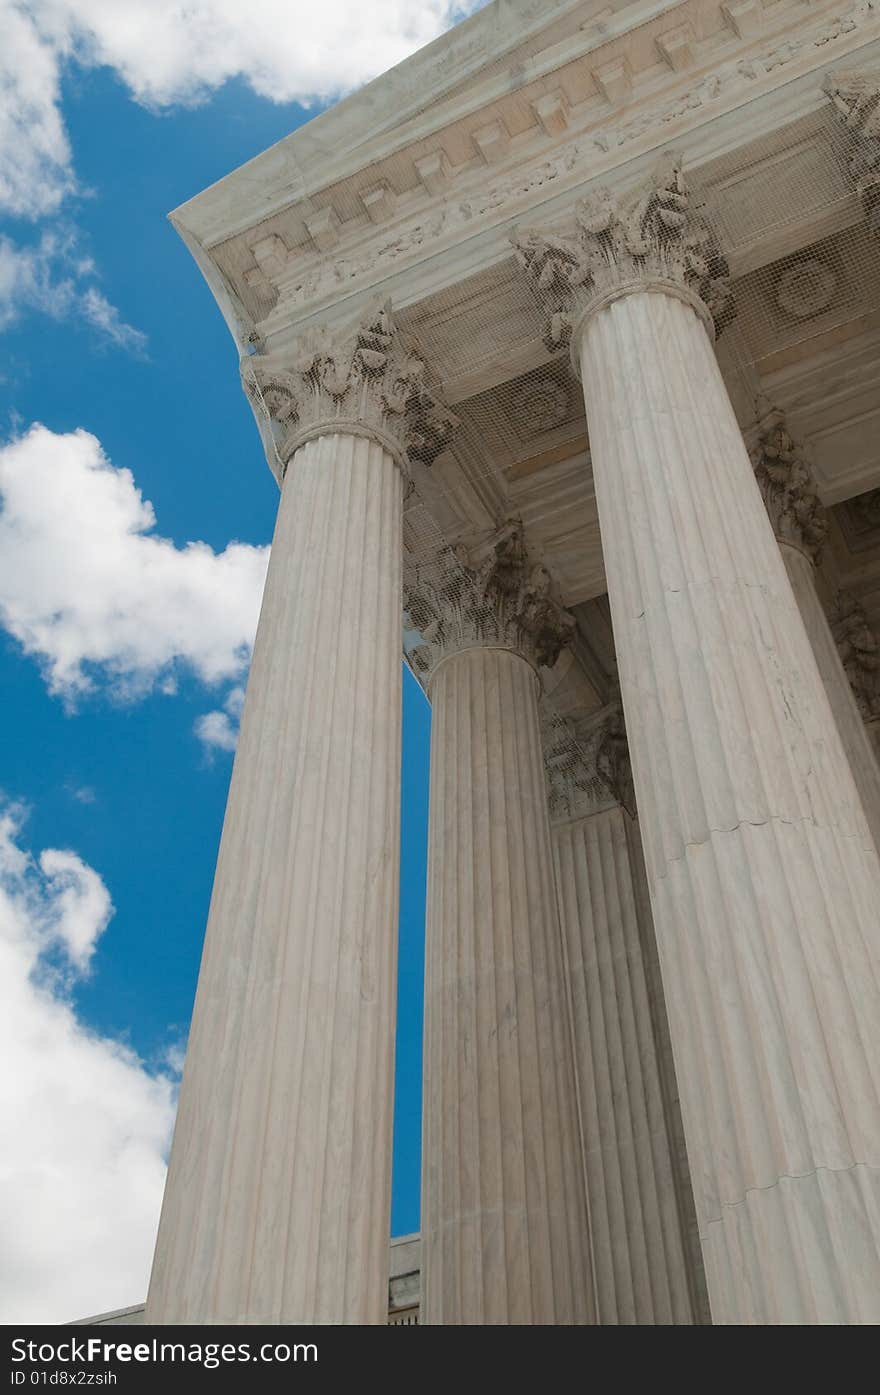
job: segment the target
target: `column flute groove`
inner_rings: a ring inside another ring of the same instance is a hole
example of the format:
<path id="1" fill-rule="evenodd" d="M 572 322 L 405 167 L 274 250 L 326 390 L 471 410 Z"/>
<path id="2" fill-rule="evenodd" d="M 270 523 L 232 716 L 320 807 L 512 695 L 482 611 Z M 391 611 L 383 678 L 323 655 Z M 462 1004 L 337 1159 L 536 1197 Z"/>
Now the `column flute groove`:
<path id="1" fill-rule="evenodd" d="M 880 868 L 849 762 L 706 330 L 722 328 L 731 314 L 724 261 L 709 227 L 692 210 L 679 167 L 671 167 L 626 203 L 604 196 L 580 208 L 574 238 L 521 238 L 520 258 L 553 310 L 556 325 L 571 325 L 573 357 L 582 377 L 610 603 L 660 958 L 713 1318 L 718 1322 L 867 1322 L 880 1320 L 880 994 L 876 942 Z M 863 1209 L 862 1194 L 872 1196 L 873 1215 Z M 668 294 L 670 280 L 688 294 Z M 860 1273 L 857 1289 L 843 1271 Z"/>
<path id="2" fill-rule="evenodd" d="M 424 388 L 424 364 L 402 345 L 387 308 L 374 307 L 355 325 L 309 335 L 283 363 L 257 358 L 246 363 L 252 394 L 278 428 L 277 473 L 282 492 L 222 837 L 147 1308 L 148 1321 L 183 1323 L 384 1323 L 386 1316 L 397 929 L 401 674 L 402 473 L 412 452 L 427 465 L 455 424 Z"/>
<path id="3" fill-rule="evenodd" d="M 620 708 L 614 703 L 596 714 L 547 722 L 545 737 L 556 881 L 570 978 L 575 1049 L 599 1323 L 603 1325 L 693 1323 L 705 1321 L 704 1274 L 694 1238 L 693 1203 L 686 1161 L 675 1147 L 680 1132 L 674 1082 L 663 1081 L 672 1069 L 659 1044 L 665 1041 L 665 1006 L 656 974 L 651 995 L 647 976 L 656 950 L 636 824 L 622 802 L 633 804 Z"/>
<path id="4" fill-rule="evenodd" d="M 427 927 L 422 1232 L 422 1316 L 426 1323 L 581 1323 L 593 1320 L 589 1246 L 561 936 L 554 887 L 537 713 L 537 664 L 557 654 L 572 625 L 546 591 L 547 575 L 530 562 L 519 525 L 508 525 L 466 562 L 447 549 L 407 585 L 407 610 L 427 641 L 412 657 L 428 673 L 433 711 Z M 474 1283 L 456 1288 L 450 1274 L 472 1272 Z M 462 1145 L 469 1137 L 477 1141 L 467 1154 Z"/>
<path id="5" fill-rule="evenodd" d="M 798 605 L 844 746 L 875 847 L 880 844 L 880 768 L 863 718 L 870 714 L 859 709 L 858 696 L 865 702 L 865 695 L 853 688 L 832 629 L 834 624 L 844 641 L 846 600 L 839 595 L 834 617 L 829 619 L 819 594 L 819 566 L 828 531 L 827 513 L 819 499 L 809 466 L 786 428 L 784 415 L 772 409 L 765 400 L 756 408 L 762 413 L 752 432 L 752 464 Z"/>

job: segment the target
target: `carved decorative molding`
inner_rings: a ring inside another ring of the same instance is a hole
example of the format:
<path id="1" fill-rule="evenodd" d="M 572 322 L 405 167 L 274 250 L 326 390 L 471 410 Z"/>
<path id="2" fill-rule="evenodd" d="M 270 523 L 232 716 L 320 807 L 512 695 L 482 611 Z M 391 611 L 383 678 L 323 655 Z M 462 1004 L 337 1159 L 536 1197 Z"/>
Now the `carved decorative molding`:
<path id="1" fill-rule="evenodd" d="M 247 394 L 277 427 L 280 483 L 292 454 L 304 441 L 332 431 L 370 435 L 381 441 L 403 465 L 415 459 L 428 466 L 448 447 L 458 419 L 437 401 L 425 384 L 426 366 L 421 358 L 402 343 L 388 305 L 375 305 L 356 323 L 342 329 L 317 328 L 304 334 L 283 360 L 256 355 L 242 360 L 242 377 Z"/>
<path id="2" fill-rule="evenodd" d="M 662 165 L 648 184 L 627 198 L 619 199 L 605 188 L 577 205 L 575 233 L 565 236 L 551 236 L 532 231 L 512 236 L 518 260 L 549 315 L 544 338 L 549 348 L 556 349 L 570 339 L 573 324 L 617 290 L 658 284 L 678 289 L 703 305 L 718 334 L 733 316 L 728 266 L 710 226 L 693 207 L 679 160 Z"/>
<path id="3" fill-rule="evenodd" d="M 828 76 L 823 85 L 853 143 L 853 151 L 848 160 L 850 176 L 862 202 L 868 228 L 876 236 L 880 236 L 880 72 L 842 71 Z"/>
<path id="4" fill-rule="evenodd" d="M 810 557 L 814 564 L 819 563 L 829 527 L 827 513 L 818 495 L 810 467 L 804 459 L 801 450 L 788 431 L 781 413 L 773 412 L 759 424 L 757 441 L 750 453 L 755 474 L 775 533 L 779 541 L 798 547 Z"/>
<path id="5" fill-rule="evenodd" d="M 512 415 L 519 434 L 525 439 L 532 439 L 558 427 L 566 421 L 571 411 L 571 394 L 567 383 L 550 374 L 539 376 L 530 373 L 514 391 L 511 401 Z"/>
<path id="6" fill-rule="evenodd" d="M 786 314 L 796 320 L 808 319 L 825 311 L 832 302 L 837 286 L 837 276 L 833 268 L 825 261 L 817 257 L 799 257 L 783 270 L 776 285 L 775 295 L 777 306 Z"/>
<path id="7" fill-rule="evenodd" d="M 550 819 L 556 821 L 589 816 L 617 803 L 632 810 L 634 806 L 628 748 L 622 710 L 618 700 L 588 717 L 545 720 L 542 733 Z"/>
<path id="8" fill-rule="evenodd" d="M 842 591 L 838 594 L 832 622 L 832 630 L 859 709 L 864 720 L 871 721 L 880 717 L 880 647 L 860 602 L 849 593 Z"/>
<path id="9" fill-rule="evenodd" d="M 292 277 L 289 268 L 278 284 L 281 303 L 288 312 L 370 281 L 380 267 L 415 261 L 424 247 L 435 251 L 438 245 L 454 238 L 465 228 L 471 235 L 476 229 L 513 215 L 542 191 L 558 190 L 578 180 L 578 174 L 612 152 L 623 151 L 655 132 L 709 108 L 727 109 L 749 99 L 751 91 L 777 70 L 794 65 L 813 49 L 822 50 L 877 22 L 880 0 L 855 0 L 844 14 L 813 26 L 805 15 L 796 38 L 773 41 L 764 52 L 744 59 L 737 55 L 720 61 L 713 71 L 673 95 L 640 103 L 638 109 L 611 123 L 605 115 L 599 124 L 562 145 L 549 156 L 541 150 L 527 166 L 488 181 L 484 165 L 477 187 L 462 198 L 450 197 L 449 179 L 424 181 L 419 164 L 419 178 L 431 198 L 443 197 L 443 203 L 397 222 L 382 240 L 371 239 L 368 246 L 346 250 L 344 254 L 307 260 Z M 439 169 L 447 162 L 442 150 L 424 158 Z M 599 84 L 613 102 L 623 94 L 615 86 L 612 92 L 600 75 Z M 595 70 L 602 76 L 605 68 L 618 70 L 621 59 Z"/>
<path id="10" fill-rule="evenodd" d="M 552 666 L 575 631 L 575 620 L 551 595 L 551 579 L 546 569 L 529 555 L 521 523 L 513 520 L 481 548 L 470 553 L 444 545 L 430 566 L 420 566 L 404 583 L 404 604 L 413 627 L 420 632 L 422 642 L 408 654 L 416 674 L 427 679 L 442 658 L 467 648 L 489 646 L 509 648 L 522 654 L 534 667 Z"/>

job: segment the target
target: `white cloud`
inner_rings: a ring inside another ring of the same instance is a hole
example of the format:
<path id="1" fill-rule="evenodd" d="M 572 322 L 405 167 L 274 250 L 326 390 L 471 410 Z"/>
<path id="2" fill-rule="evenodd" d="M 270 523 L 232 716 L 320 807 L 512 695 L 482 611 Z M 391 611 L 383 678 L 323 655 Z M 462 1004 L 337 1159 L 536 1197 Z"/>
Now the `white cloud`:
<path id="1" fill-rule="evenodd" d="M 123 321 L 118 311 L 94 285 L 86 282 L 96 274 L 93 262 L 78 253 L 74 236 L 71 232 L 45 231 L 37 242 L 31 245 L 16 244 L 8 237 L 0 234 L 0 330 L 8 326 L 25 310 L 36 310 L 59 320 L 77 315 L 92 325 L 103 339 L 136 354 L 143 354 L 146 346 L 146 335 Z"/>
<path id="2" fill-rule="evenodd" d="M 304 106 L 339 96 L 380 73 L 443 31 L 457 18 L 477 8 L 482 0 L 383 0 L 360 6 L 352 0 L 326 0 L 316 7 L 307 0 L 187 0 L 6 0 L 0 0 L 0 213 L 35 219 L 55 214 L 66 197 L 77 189 L 73 157 L 62 113 L 62 82 L 67 65 L 108 66 L 118 75 L 136 101 L 156 109 L 203 100 L 228 80 L 239 77 L 261 96 L 276 102 L 300 101 Z M 112 344 L 137 354 L 145 350 L 144 334 L 124 322 L 96 285 L 82 286 L 81 277 L 95 271 L 77 269 L 65 253 L 63 236 L 50 234 L 33 248 L 0 237 L 0 330 L 25 310 L 41 310 L 58 318 L 78 313 Z"/>
<path id="3" fill-rule="evenodd" d="M 114 344 L 133 353 L 142 353 L 146 346 L 146 336 L 139 330 L 123 321 L 117 308 L 93 285 L 85 290 L 80 302 L 83 313 L 89 322 Z"/>
<path id="4" fill-rule="evenodd" d="M 38 309 L 57 318 L 67 315 L 73 307 L 76 295 L 73 277 L 68 274 L 59 274 L 59 269 L 67 260 L 66 252 L 56 235 L 45 233 L 39 242 L 31 246 L 16 245 L 7 237 L 0 234 L 0 328 L 5 328 L 25 307 Z"/>
<path id="5" fill-rule="evenodd" d="M 237 743 L 237 727 L 226 713 L 220 710 L 213 710 L 197 718 L 194 728 L 197 736 L 207 747 L 227 751 L 234 751 Z"/>
<path id="6" fill-rule="evenodd" d="M 96 438 L 83 430 L 60 435 L 36 424 L 28 432 L 0 448 L 0 622 L 28 653 L 41 660 L 50 689 L 70 701 L 104 679 L 118 698 L 133 698 L 157 684 L 167 690 L 175 665 L 185 664 L 205 683 L 239 682 L 248 665 L 270 549 L 233 542 L 218 554 L 202 541 L 180 547 L 155 532 L 156 520 L 152 505 L 142 497 L 129 470 L 113 467 Z"/>
<path id="7" fill-rule="evenodd" d="M 49 912 L 45 921 L 46 930 L 62 945 L 67 957 L 76 970 L 85 971 L 93 954 L 98 936 L 104 931 L 113 912 L 112 902 L 102 879 L 73 852 L 47 848 L 41 855 L 39 865 L 45 881 Z"/>
<path id="8" fill-rule="evenodd" d="M 223 710 L 213 710 L 199 717 L 194 726 L 195 733 L 207 748 L 232 752 L 236 748 L 238 736 L 238 725 L 244 701 L 244 688 L 237 687 L 232 689 L 226 699 Z"/>
<path id="9" fill-rule="evenodd" d="M 86 805 L 94 805 L 97 801 L 97 796 L 95 790 L 89 786 L 65 786 L 66 789 L 72 799 L 79 803 Z"/>
<path id="10" fill-rule="evenodd" d="M 199 100 L 231 78 L 240 77 L 260 95 L 277 102 L 325 100 L 345 92 L 387 69 L 445 30 L 456 18 L 477 8 L 480 0 L 377 0 L 367 6 L 350 0 L 259 0 L 249 5 L 236 0 L 73 0 L 0 0 L 0 207 L 33 217 L 53 210 L 73 185 L 70 151 L 59 110 L 60 81 L 65 60 L 74 57 L 81 65 L 112 67 L 138 102 L 158 107 Z"/>
<path id="11" fill-rule="evenodd" d="M 0 811 L 0 1054 L 4 1063 L 0 1084 L 0 1323 L 60 1322 L 141 1301 L 145 1297 L 173 1120 L 175 1087 L 168 1075 L 150 1073 L 128 1046 L 89 1030 L 77 1016 L 66 989 L 87 963 L 114 909 L 101 878 L 73 852 L 47 849 L 36 859 L 20 845 L 21 812 L 7 807 Z M 59 953 L 67 974 L 59 974 L 55 966 Z"/>
<path id="12" fill-rule="evenodd" d="M 70 147 L 60 110 L 61 65 L 68 47 L 62 30 L 46 33 L 38 20 L 39 4 L 27 7 L 16 0 L 0 0 L 0 209 L 20 216 L 38 216 L 53 212 L 74 186 Z"/>

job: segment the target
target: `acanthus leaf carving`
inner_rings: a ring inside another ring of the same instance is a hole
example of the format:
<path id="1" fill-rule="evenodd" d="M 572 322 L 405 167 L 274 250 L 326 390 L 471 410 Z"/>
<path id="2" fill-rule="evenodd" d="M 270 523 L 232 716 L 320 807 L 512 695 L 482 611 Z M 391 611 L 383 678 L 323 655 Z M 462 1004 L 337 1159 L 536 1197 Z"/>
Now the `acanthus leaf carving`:
<path id="1" fill-rule="evenodd" d="M 880 719 L 880 646 L 862 605 L 852 594 L 842 591 L 838 595 L 832 622 L 832 630 L 842 662 L 850 682 L 860 713 L 865 721 Z"/>
<path id="2" fill-rule="evenodd" d="M 733 99 L 739 90 L 746 97 L 749 89 L 769 74 L 796 61 L 812 48 L 823 48 L 875 21 L 877 0 L 855 0 L 848 12 L 814 30 L 804 21 L 797 39 L 773 44 L 765 53 L 746 58 L 733 57 L 686 89 L 656 103 L 642 103 L 634 114 L 612 125 L 607 120 L 565 144 L 549 160 L 544 154 L 524 170 L 487 183 L 483 167 L 478 187 L 461 200 L 450 199 L 444 187 L 443 204 L 406 220 L 361 251 L 352 249 L 343 255 L 317 256 L 300 268 L 296 276 L 287 275 L 271 288 L 286 307 L 303 306 L 370 280 L 379 266 L 418 256 L 425 245 L 435 249 L 438 240 L 453 236 L 461 229 L 485 219 L 511 217 L 526 199 L 542 190 L 567 181 L 575 172 L 609 152 L 621 150 L 666 126 L 674 126 L 691 113 Z"/>
<path id="3" fill-rule="evenodd" d="M 292 454 L 308 438 L 334 430 L 376 435 L 403 463 L 415 458 L 428 467 L 449 445 L 458 422 L 427 387 L 425 361 L 402 341 L 387 304 L 376 303 L 354 324 L 341 329 L 322 326 L 305 332 L 281 361 L 257 355 L 242 360 L 242 376 L 247 394 L 279 429 L 278 453 L 281 479 Z"/>
<path id="4" fill-rule="evenodd" d="M 533 231 L 512 235 L 517 258 L 548 314 L 544 341 L 551 350 L 561 347 L 570 337 L 572 324 L 609 293 L 622 287 L 659 283 L 679 287 L 704 305 L 718 334 L 733 317 L 728 266 L 710 226 L 693 206 L 682 172 L 680 159 L 663 164 L 649 183 L 634 194 L 621 198 L 604 188 L 577 205 L 574 233 L 564 235 L 548 235 Z"/>
<path id="5" fill-rule="evenodd" d="M 471 552 L 444 544 L 430 564 L 418 566 L 404 582 L 404 605 L 414 628 L 419 631 L 421 643 L 410 651 L 410 660 L 418 676 L 427 678 L 442 658 L 468 648 L 488 646 L 509 648 L 522 654 L 534 667 L 551 667 L 574 634 L 575 620 L 553 596 L 550 574 L 529 553 L 520 521 L 510 521 L 480 548 Z"/>
<path id="6" fill-rule="evenodd" d="M 869 232 L 880 237 L 880 72 L 846 71 L 828 75 L 822 87 L 831 100 L 845 129 L 851 137 L 854 144 L 848 160 L 850 177 L 862 203 Z"/>
<path id="7" fill-rule="evenodd" d="M 827 513 L 819 497 L 811 470 L 801 450 L 789 432 L 781 413 L 774 411 L 765 415 L 758 429 L 758 438 L 750 453 L 755 475 L 777 539 L 803 550 L 815 564 L 819 563 L 829 528 Z"/>
<path id="8" fill-rule="evenodd" d="M 552 821 L 586 817 L 618 803 L 633 812 L 634 803 L 629 755 L 622 709 L 618 698 L 599 711 L 582 717 L 561 718 L 545 714 L 542 735 L 549 810 Z"/>

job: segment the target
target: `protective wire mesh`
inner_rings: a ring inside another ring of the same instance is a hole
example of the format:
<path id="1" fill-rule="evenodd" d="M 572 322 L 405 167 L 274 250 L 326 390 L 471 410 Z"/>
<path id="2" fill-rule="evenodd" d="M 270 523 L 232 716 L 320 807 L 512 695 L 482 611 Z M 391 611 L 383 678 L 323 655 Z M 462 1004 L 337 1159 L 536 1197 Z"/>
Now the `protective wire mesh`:
<path id="1" fill-rule="evenodd" d="M 397 313 L 397 324 L 427 362 L 439 394 L 461 420 L 452 447 L 429 468 L 412 465 L 403 516 L 406 582 L 439 580 L 439 568 L 461 567 L 461 587 L 468 586 L 469 556 L 511 519 L 521 521 L 529 549 L 551 575 L 555 594 L 578 621 L 574 642 L 543 676 L 542 718 L 552 799 L 560 813 L 619 797 L 619 782 L 607 744 L 597 765 L 597 728 L 616 711 L 616 677 L 582 394 L 565 349 L 551 353 L 541 338 L 548 310 L 511 255 Z M 763 95 L 675 140 L 669 150 L 681 155 L 692 199 L 712 224 L 730 268 L 737 314 L 718 344 L 719 361 L 742 426 L 748 432 L 766 399 L 785 413 L 790 430 L 812 451 L 820 486 L 833 500 L 858 492 L 870 467 L 874 421 L 880 420 L 880 249 L 876 234 L 875 169 L 880 168 L 880 142 L 873 132 L 877 104 L 868 99 L 854 114 L 839 91 L 823 92 L 823 72 L 810 75 L 814 100 L 800 102 L 801 115 L 780 126 L 761 120 Z M 506 227 L 565 233 L 573 223 L 575 202 L 591 189 L 587 180 L 571 197 L 569 212 L 545 223 L 546 188 L 536 188 L 534 207 L 519 211 Z M 634 190 L 657 164 L 658 153 L 625 161 L 596 183 Z M 403 638 L 407 661 L 423 641 L 410 616 L 404 615 Z M 276 448 L 267 411 L 261 427 L 270 454 Z"/>

